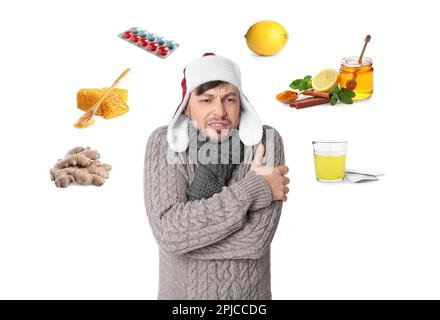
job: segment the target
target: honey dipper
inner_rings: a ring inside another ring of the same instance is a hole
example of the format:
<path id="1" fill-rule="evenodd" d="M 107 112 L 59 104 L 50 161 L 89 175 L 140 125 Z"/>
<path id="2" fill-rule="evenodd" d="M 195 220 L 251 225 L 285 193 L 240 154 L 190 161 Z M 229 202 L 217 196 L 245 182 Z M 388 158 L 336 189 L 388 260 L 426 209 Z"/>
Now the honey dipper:
<path id="1" fill-rule="evenodd" d="M 362 51 L 358 60 L 358 62 L 361 66 L 362 62 L 363 56 L 365 52 L 367 45 L 370 41 L 371 39 L 371 35 L 367 35 L 364 41 L 365 41 Z"/>

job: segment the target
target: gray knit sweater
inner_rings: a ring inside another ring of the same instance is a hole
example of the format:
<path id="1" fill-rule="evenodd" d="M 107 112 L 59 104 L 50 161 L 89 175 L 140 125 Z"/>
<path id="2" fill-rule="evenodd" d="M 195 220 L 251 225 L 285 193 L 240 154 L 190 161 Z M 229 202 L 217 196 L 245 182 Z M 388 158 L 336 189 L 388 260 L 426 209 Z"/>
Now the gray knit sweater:
<path id="1" fill-rule="evenodd" d="M 244 161 L 236 167 L 227 185 L 218 193 L 207 199 L 188 201 L 186 190 L 194 177 L 196 166 L 188 161 L 188 152 L 174 153 L 182 162 L 170 165 L 167 159 L 168 150 L 167 137 L 167 126 L 161 126 L 150 135 L 147 144 L 144 168 L 144 196 L 147 214 L 154 235 L 159 246 L 159 299 L 271 299 L 270 276 L 270 245 L 280 217 L 282 206 L 282 201 L 272 201 L 271 192 L 263 177 L 249 170 L 256 147 L 245 148 Z M 271 129 L 274 133 L 273 153 L 267 155 L 266 163 L 273 163 L 274 167 L 285 163 L 282 139 L 272 127 L 264 126 L 264 130 Z"/>

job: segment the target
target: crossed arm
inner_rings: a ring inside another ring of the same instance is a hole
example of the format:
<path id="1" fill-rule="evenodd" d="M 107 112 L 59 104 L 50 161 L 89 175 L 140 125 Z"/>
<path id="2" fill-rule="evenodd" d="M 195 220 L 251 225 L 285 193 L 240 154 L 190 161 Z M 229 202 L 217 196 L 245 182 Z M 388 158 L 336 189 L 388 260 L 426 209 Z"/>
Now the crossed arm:
<path id="1" fill-rule="evenodd" d="M 166 156 L 167 145 L 166 138 L 166 127 L 161 127 L 152 133 L 148 141 L 145 158 L 144 177 L 144 194 L 147 213 L 153 233 L 161 249 L 171 254 L 182 255 L 197 259 L 247 259 L 258 258 L 265 254 L 270 245 L 278 223 L 282 207 L 282 201 L 272 201 L 271 192 L 263 177 L 258 175 L 251 171 L 247 172 L 243 179 L 229 186 L 222 187 L 222 191 L 207 199 L 188 201 L 186 195 L 187 181 L 183 164 L 168 164 Z M 281 137 L 275 131 L 275 150 L 273 162 L 275 166 L 284 164 L 284 153 Z"/>

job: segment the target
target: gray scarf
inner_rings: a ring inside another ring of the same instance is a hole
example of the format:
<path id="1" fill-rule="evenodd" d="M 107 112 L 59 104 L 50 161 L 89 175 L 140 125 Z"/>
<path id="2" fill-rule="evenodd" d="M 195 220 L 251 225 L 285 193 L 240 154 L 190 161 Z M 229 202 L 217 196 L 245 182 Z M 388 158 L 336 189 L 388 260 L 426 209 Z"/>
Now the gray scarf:
<path id="1" fill-rule="evenodd" d="M 187 189 L 186 193 L 189 200 L 196 200 L 204 198 L 209 198 L 213 195 L 222 191 L 223 186 L 226 186 L 233 173 L 234 170 L 239 163 L 243 161 L 244 155 L 244 146 L 240 140 L 237 130 L 232 130 L 227 138 L 221 143 L 210 141 L 200 136 L 192 124 L 189 124 L 189 142 L 190 152 L 197 150 L 197 159 L 192 158 L 197 162 L 197 166 L 194 177 Z"/>

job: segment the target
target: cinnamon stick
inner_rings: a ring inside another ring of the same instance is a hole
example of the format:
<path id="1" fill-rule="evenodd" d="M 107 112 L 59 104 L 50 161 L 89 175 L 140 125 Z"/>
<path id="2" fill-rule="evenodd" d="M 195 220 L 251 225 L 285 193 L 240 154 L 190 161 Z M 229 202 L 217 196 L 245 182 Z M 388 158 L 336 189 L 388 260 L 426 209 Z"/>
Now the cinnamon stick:
<path id="1" fill-rule="evenodd" d="M 322 92 L 314 90 L 304 90 L 302 93 L 303 95 L 316 97 L 329 98 L 330 98 L 329 93 L 327 92 Z"/>
<path id="2" fill-rule="evenodd" d="M 295 108 L 298 109 L 323 104 L 329 103 L 330 99 L 331 98 L 315 97 L 311 97 L 305 99 L 297 100 L 291 103 L 290 106 Z"/>

